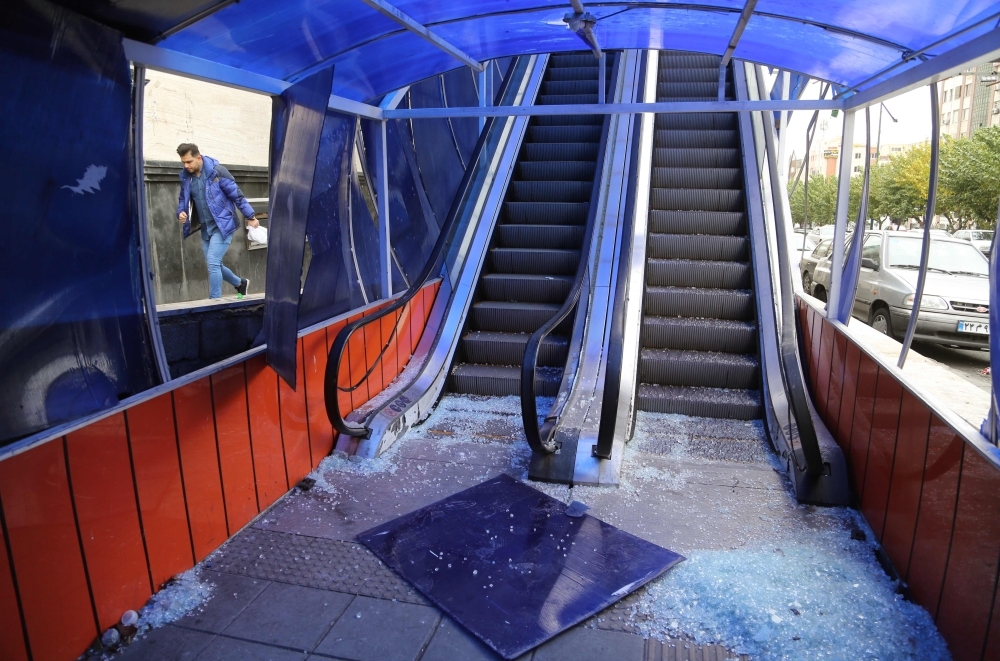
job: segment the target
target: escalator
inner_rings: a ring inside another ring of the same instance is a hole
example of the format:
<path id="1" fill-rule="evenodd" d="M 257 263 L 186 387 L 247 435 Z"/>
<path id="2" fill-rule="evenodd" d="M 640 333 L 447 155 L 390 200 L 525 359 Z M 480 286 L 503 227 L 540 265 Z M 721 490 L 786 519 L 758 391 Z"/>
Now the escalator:
<path id="1" fill-rule="evenodd" d="M 646 272 L 639 357 L 637 405 L 640 410 L 713 418 L 751 420 L 763 418 L 757 320 L 737 113 L 664 113 L 656 116 L 650 186 Z M 657 101 L 709 101 L 718 99 L 719 56 L 665 52 L 658 57 Z M 727 80 L 726 99 L 734 99 L 731 68 Z"/>
<path id="2" fill-rule="evenodd" d="M 448 380 L 451 392 L 498 396 L 517 395 L 520 391 L 521 364 L 528 337 L 556 314 L 567 297 L 579 265 L 592 195 L 605 115 L 565 115 L 532 118 L 509 185 Z M 550 56 L 536 104 L 543 105 L 593 104 L 598 102 L 599 61 L 588 53 Z M 567 356 L 572 319 L 568 317 L 541 345 L 535 391 L 542 396 L 556 396 Z M 608 57 L 606 80 L 610 81 L 614 58 Z"/>

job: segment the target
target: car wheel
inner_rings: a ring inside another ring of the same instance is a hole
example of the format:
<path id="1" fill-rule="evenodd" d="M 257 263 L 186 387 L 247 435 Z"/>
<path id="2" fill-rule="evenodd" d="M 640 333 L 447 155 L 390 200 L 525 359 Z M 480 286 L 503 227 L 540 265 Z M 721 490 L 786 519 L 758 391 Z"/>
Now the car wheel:
<path id="1" fill-rule="evenodd" d="M 802 283 L 804 291 L 808 294 L 812 295 L 812 278 L 808 272 L 803 272 L 802 279 Z"/>
<path id="2" fill-rule="evenodd" d="M 819 286 L 813 294 L 813 296 L 822 302 L 827 302 L 827 297 L 825 288 Z"/>
<path id="3" fill-rule="evenodd" d="M 879 306 L 872 309 L 870 317 L 869 325 L 876 330 L 887 336 L 895 339 L 895 335 L 892 327 L 891 316 L 887 307 L 883 306 Z"/>

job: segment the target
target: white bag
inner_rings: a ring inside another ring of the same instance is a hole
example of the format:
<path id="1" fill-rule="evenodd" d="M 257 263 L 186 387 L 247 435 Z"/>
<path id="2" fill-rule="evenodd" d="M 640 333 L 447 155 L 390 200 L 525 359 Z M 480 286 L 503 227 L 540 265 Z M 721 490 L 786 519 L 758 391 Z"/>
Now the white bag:
<path id="1" fill-rule="evenodd" d="M 267 228 L 263 226 L 259 226 L 255 227 L 248 227 L 248 237 L 251 242 L 263 245 L 267 245 L 268 239 L 267 232 Z"/>

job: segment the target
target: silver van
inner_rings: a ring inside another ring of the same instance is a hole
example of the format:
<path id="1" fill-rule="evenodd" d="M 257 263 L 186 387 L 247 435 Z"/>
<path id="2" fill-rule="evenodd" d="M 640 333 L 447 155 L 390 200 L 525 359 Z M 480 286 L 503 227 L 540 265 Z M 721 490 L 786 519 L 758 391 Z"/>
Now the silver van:
<path id="1" fill-rule="evenodd" d="M 989 325 L 989 289 L 988 260 L 971 242 L 933 235 L 924 294 L 913 339 L 934 343 L 988 349 Z M 921 232 L 878 231 L 866 233 L 862 250 L 862 262 L 852 315 L 882 332 L 901 341 L 909 321 L 917 281 L 923 238 Z M 829 255 L 816 266 L 814 289 L 829 288 Z"/>

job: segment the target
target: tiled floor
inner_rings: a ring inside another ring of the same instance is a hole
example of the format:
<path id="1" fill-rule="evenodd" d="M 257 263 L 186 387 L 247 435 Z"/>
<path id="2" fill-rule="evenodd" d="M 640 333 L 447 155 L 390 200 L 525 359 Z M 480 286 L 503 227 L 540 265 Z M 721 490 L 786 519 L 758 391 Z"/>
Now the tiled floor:
<path id="1" fill-rule="evenodd" d="M 523 478 L 527 461 L 517 407 L 513 403 L 464 402 L 449 413 L 447 399 L 435 415 L 390 451 L 380 471 L 358 470 L 356 462 L 338 461 L 311 492 L 292 492 L 206 560 L 200 577 L 216 585 L 212 596 L 200 611 L 138 639 L 119 657 L 124 660 L 337 659 L 356 661 L 428 661 L 496 659 L 501 658 L 439 611 L 354 539 L 357 533 L 505 472 Z M 534 485 L 561 499 L 577 498 L 590 504 L 592 514 L 626 530 L 683 553 L 689 548 L 726 548 L 749 535 L 762 514 L 771 513 L 789 500 L 779 477 L 767 464 L 723 462 L 688 465 L 658 447 L 629 455 L 629 470 L 670 472 L 671 479 L 648 480 L 616 489 Z M 639 594 L 633 594 L 606 611 L 567 631 L 521 658 L 537 661 L 711 661 L 733 658 L 722 646 L 643 639 L 629 610 Z M 730 517 L 718 517 L 717 506 L 722 499 L 745 504 Z M 786 516 L 795 516 L 795 506 L 785 507 Z M 700 525 L 711 515 L 713 526 Z M 637 436 L 637 448 L 646 441 Z"/>

